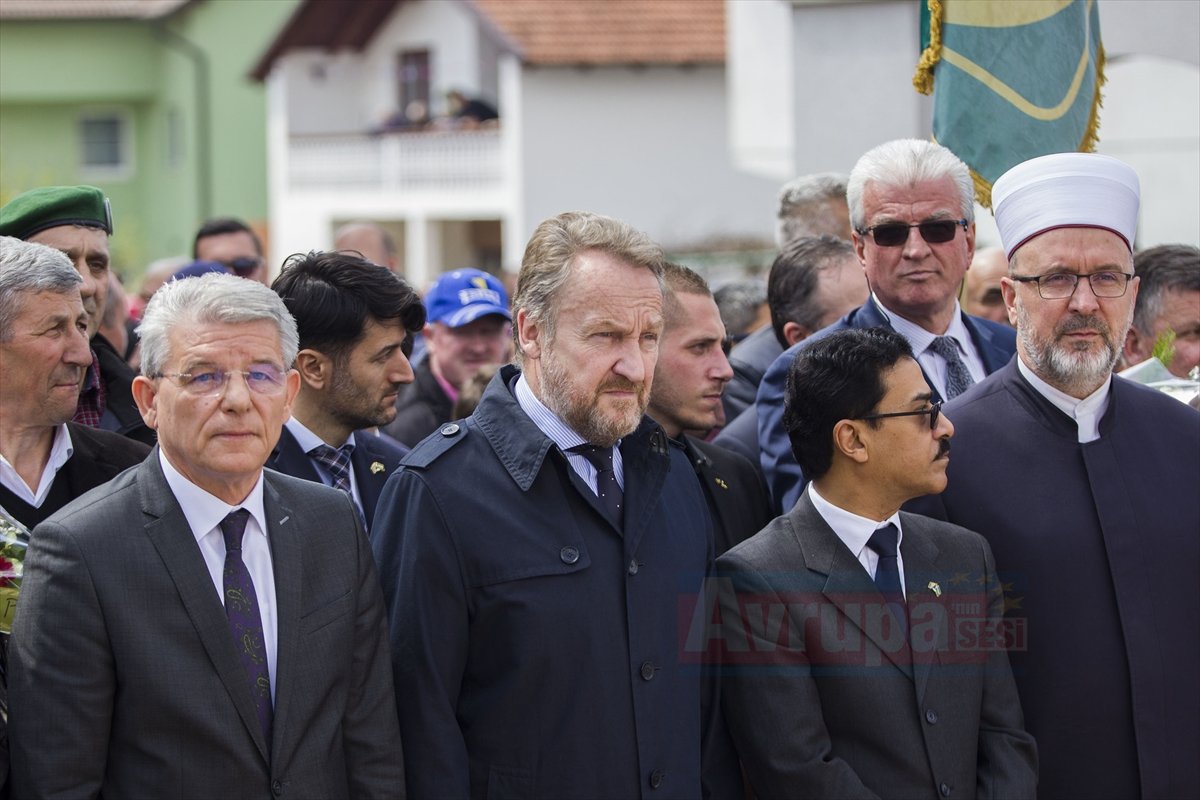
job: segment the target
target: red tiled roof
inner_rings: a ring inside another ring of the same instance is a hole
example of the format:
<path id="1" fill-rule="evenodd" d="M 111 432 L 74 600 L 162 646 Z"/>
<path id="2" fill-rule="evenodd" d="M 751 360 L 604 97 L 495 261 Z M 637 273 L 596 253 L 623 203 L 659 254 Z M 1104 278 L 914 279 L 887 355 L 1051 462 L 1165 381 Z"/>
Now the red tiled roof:
<path id="1" fill-rule="evenodd" d="M 527 63 L 546 65 L 662 64 L 723 63 L 725 56 L 725 23 L 724 0 L 471 0 L 476 8 L 496 25 Z"/>
<path id="2" fill-rule="evenodd" d="M 191 0 L 0 0 L 0 18 L 5 19 L 150 19 L 168 15 L 189 2 Z"/>

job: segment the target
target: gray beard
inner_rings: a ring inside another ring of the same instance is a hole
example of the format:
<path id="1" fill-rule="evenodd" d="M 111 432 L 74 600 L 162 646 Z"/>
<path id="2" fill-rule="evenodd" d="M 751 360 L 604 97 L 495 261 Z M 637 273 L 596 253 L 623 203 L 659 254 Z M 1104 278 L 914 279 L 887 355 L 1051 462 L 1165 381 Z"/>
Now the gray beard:
<path id="1" fill-rule="evenodd" d="M 1114 343 L 1113 332 L 1100 317 L 1073 317 L 1055 329 L 1054 337 L 1085 327 L 1092 327 L 1100 332 L 1103 344 L 1099 350 L 1074 350 L 1060 341 L 1041 342 L 1035 338 L 1034 328 L 1022 304 L 1018 304 L 1018 339 L 1031 369 L 1049 384 L 1072 396 L 1082 398 L 1094 391 L 1110 376 L 1120 354 Z"/>
<path id="2" fill-rule="evenodd" d="M 572 387 L 567 370 L 560 364 L 551 350 L 547 349 L 540 360 L 542 402 L 589 443 L 608 447 L 635 431 L 645 410 L 645 392 L 639 392 L 640 407 L 631 419 L 614 419 L 599 413 L 593 396 L 592 402 Z"/>

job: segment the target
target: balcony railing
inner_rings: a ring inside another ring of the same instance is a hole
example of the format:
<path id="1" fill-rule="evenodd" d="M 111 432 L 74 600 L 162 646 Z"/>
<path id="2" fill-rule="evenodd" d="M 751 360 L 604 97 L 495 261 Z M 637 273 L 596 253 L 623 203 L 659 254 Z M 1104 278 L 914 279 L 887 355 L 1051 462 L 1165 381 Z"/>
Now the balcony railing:
<path id="1" fill-rule="evenodd" d="M 294 189 L 353 188 L 388 190 L 473 190 L 497 188 L 502 183 L 499 130 L 468 131 L 397 132 L 374 135 L 319 135 L 291 136 L 289 142 L 289 186 Z"/>

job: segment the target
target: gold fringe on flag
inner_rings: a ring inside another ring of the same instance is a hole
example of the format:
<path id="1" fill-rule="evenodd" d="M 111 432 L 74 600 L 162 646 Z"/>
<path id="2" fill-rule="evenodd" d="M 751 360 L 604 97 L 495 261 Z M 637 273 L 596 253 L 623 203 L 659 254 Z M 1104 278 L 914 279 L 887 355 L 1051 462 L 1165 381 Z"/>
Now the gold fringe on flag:
<path id="1" fill-rule="evenodd" d="M 1106 54 L 1102 43 L 1100 43 L 1096 57 L 1095 73 L 1096 79 L 1094 96 L 1086 129 L 1079 147 L 1079 152 L 1094 152 L 1099 140 L 1099 111 L 1102 106 L 1102 98 L 1101 87 L 1107 82 L 1104 70 L 1106 62 Z"/>
<path id="2" fill-rule="evenodd" d="M 912 82 L 915 89 L 922 94 L 928 95 L 932 93 L 934 84 L 934 69 L 941 58 L 942 46 L 942 27 L 943 10 L 940 0 L 927 0 L 930 19 L 930 43 L 920 56 Z"/>

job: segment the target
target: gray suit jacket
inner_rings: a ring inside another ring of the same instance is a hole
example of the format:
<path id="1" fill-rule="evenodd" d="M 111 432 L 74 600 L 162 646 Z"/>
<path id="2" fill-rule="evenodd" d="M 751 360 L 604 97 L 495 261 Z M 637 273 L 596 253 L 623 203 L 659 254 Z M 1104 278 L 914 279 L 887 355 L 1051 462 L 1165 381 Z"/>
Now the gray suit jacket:
<path id="1" fill-rule="evenodd" d="M 371 551 L 344 493 L 266 470 L 264 500 L 275 575 L 278 634 L 274 731 L 269 752 L 257 722 L 248 680 L 236 653 L 224 610 L 182 510 L 164 479 L 156 449 L 145 462 L 72 502 L 35 529 L 10 648 L 10 731 L 13 797 L 281 797 L 330 798 L 403 796 L 403 773 L 382 599 Z"/>
<path id="2" fill-rule="evenodd" d="M 901 548 L 911 624 L 909 641 L 882 621 L 886 606 L 868 573 L 816 511 L 806 490 L 792 511 L 718 559 L 716 586 L 721 616 L 722 698 L 726 719 L 757 797 L 1021 798 L 1035 796 L 1037 762 L 1034 741 L 1025 731 L 1006 651 L 995 642 L 1004 602 L 987 543 L 978 535 L 952 525 L 903 512 Z"/>

